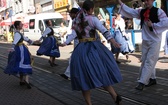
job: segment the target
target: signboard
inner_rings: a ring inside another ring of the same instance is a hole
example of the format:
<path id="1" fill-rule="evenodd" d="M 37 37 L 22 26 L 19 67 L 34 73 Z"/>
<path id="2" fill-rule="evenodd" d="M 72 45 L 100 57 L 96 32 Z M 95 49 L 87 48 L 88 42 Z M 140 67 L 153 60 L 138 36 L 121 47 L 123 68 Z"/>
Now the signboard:
<path id="1" fill-rule="evenodd" d="M 54 9 L 57 9 L 62 7 L 66 7 L 68 4 L 68 0 L 54 0 Z"/>

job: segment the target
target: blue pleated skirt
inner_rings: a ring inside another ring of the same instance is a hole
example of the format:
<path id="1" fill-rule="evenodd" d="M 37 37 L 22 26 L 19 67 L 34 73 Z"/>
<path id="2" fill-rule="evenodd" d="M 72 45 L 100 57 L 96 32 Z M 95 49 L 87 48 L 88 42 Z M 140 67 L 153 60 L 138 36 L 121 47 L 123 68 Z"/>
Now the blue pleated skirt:
<path id="1" fill-rule="evenodd" d="M 132 42 L 124 36 L 122 34 L 119 30 L 115 31 L 114 38 L 116 41 L 117 42 L 122 45 L 121 46 L 120 48 L 115 48 L 114 46 L 110 46 L 112 47 L 112 51 L 115 55 L 115 53 L 119 53 L 126 54 L 132 52 L 130 53 L 134 52 L 134 48 Z"/>
<path id="2" fill-rule="evenodd" d="M 4 71 L 4 73 L 11 75 L 24 74 L 22 75 L 32 74 L 31 58 L 30 52 L 29 52 L 27 47 L 24 45 L 19 45 L 21 46 L 16 46 L 15 49 L 15 51 L 9 53 L 8 58 L 8 62 L 7 66 Z"/>
<path id="3" fill-rule="evenodd" d="M 88 90 L 96 88 L 101 87 L 109 86 L 122 81 L 122 78 L 118 67 L 112 53 L 108 50 L 108 48 L 103 45 L 100 41 L 92 41 L 94 42 L 89 42 L 79 43 L 77 47 L 74 50 L 71 59 L 70 67 L 71 73 L 71 78 L 72 90 Z"/>
<path id="4" fill-rule="evenodd" d="M 37 51 L 37 55 L 44 55 L 52 57 L 60 57 L 59 45 L 58 47 L 56 39 L 54 36 L 48 36 L 50 37 L 46 37 L 42 43 Z"/>

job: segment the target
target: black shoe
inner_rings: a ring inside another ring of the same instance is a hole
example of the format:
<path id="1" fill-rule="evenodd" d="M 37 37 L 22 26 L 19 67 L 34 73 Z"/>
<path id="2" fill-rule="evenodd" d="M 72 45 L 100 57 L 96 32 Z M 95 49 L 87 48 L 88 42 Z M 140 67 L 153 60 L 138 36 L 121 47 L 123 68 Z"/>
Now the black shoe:
<path id="1" fill-rule="evenodd" d="M 116 63 L 119 64 L 122 62 L 116 60 Z"/>
<path id="2" fill-rule="evenodd" d="M 25 81 L 25 85 L 26 84 L 28 89 L 31 89 L 31 87 L 30 83 L 29 83 Z"/>
<path id="3" fill-rule="evenodd" d="M 70 80 L 70 78 L 64 74 L 59 74 L 60 76 L 67 80 Z"/>
<path id="4" fill-rule="evenodd" d="M 54 63 L 53 62 L 53 66 L 58 66 L 58 64 Z"/>
<path id="5" fill-rule="evenodd" d="M 144 86 L 148 87 L 154 85 L 156 85 L 157 84 L 156 79 L 151 79 L 150 77 L 149 83 L 146 85 Z"/>
<path id="6" fill-rule="evenodd" d="M 31 86 L 29 82 L 27 85 L 28 90 L 29 89 L 31 89 Z"/>
<path id="7" fill-rule="evenodd" d="M 143 90 L 144 86 L 144 84 L 142 83 L 140 83 L 134 88 L 138 90 Z"/>
<path id="8" fill-rule="evenodd" d="M 48 62 L 52 68 L 53 67 L 54 67 L 53 63 L 49 60 Z"/>
<path id="9" fill-rule="evenodd" d="M 20 86 L 26 85 L 25 84 L 25 82 L 20 82 Z"/>
<path id="10" fill-rule="evenodd" d="M 41 56 L 43 54 L 37 53 L 36 54 L 36 55 Z"/>
<path id="11" fill-rule="evenodd" d="M 122 100 L 122 97 L 118 95 L 117 95 L 115 103 L 117 104 L 115 105 L 120 105 Z"/>

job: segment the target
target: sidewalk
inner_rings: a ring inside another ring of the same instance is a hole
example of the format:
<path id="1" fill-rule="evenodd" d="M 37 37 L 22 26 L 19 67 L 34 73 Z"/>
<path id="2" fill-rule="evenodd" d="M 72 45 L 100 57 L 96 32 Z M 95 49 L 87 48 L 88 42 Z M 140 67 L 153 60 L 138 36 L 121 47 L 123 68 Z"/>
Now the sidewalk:
<path id="1" fill-rule="evenodd" d="M 0 58 L 0 81 L 1 85 L 0 89 L 3 91 L 0 93 L 1 97 L 0 102 L 4 105 L 85 105 L 85 102 L 81 93 L 82 92 L 71 91 L 71 82 L 60 77 L 59 74 L 64 72 L 68 64 L 68 60 L 74 47 L 70 45 L 66 47 L 60 47 L 61 54 L 60 58 L 56 59 L 56 62 L 60 65 L 56 67 L 50 67 L 48 63 L 48 57 L 42 56 L 41 57 L 35 56 L 35 52 L 37 51 L 37 47 L 33 46 L 28 46 L 31 52 L 34 57 L 35 62 L 34 67 L 34 71 L 32 76 L 30 76 L 30 81 L 33 86 L 31 90 L 24 87 L 19 86 L 19 79 L 13 76 L 9 76 L 4 74 L 1 67 L 5 67 L 7 61 L 3 58 Z M 168 78 L 167 80 L 168 74 L 167 63 L 160 63 L 164 58 L 168 59 L 161 51 L 159 60 L 156 65 L 157 69 L 157 85 L 150 87 L 146 88 L 142 91 L 135 90 L 135 86 L 137 85 L 137 79 L 139 72 L 139 70 L 141 63 L 139 63 L 140 53 L 136 53 L 130 54 L 131 63 L 125 63 L 125 56 L 121 57 L 120 60 L 122 62 L 119 66 L 121 73 L 123 77 L 123 81 L 120 83 L 113 86 L 117 93 L 123 97 L 123 105 L 167 105 L 168 101 Z M 93 105 L 115 105 L 111 98 L 109 94 L 101 89 L 92 90 L 92 99 Z M 6 52 L 2 53 L 7 56 Z M 1 45 L 0 48 L 4 48 Z"/>
<path id="2" fill-rule="evenodd" d="M 0 104 L 3 105 L 65 105 L 60 102 L 52 97 L 44 93 L 35 87 L 32 87 L 32 89 L 27 89 L 27 87 L 25 86 L 20 86 L 19 83 L 19 78 L 14 77 L 16 76 L 11 76 L 4 74 L 2 69 L 0 69 L 0 85 L 1 83 L 0 90 L 1 90 L 0 95 Z"/>
<path id="3" fill-rule="evenodd" d="M 119 57 L 119 61 L 121 61 L 121 64 L 133 65 L 134 66 L 140 67 L 141 66 L 141 62 L 139 62 L 139 61 L 141 57 L 141 52 L 136 52 L 129 54 L 129 55 L 131 62 L 130 63 L 126 62 L 126 59 L 124 55 L 123 55 Z M 162 50 L 159 55 L 159 58 L 156 65 L 156 69 L 160 70 L 158 69 L 163 70 L 168 69 L 168 65 L 167 67 L 168 61 L 168 55 L 164 55 L 164 53 Z"/>

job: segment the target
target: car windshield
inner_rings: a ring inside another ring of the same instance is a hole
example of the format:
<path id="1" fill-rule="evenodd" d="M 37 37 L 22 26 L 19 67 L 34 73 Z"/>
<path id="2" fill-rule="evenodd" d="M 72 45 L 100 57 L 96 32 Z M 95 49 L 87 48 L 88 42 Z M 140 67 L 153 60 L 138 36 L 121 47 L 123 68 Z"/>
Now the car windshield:
<path id="1" fill-rule="evenodd" d="M 55 28 L 59 28 L 61 23 L 62 22 L 63 22 L 62 18 L 55 18 L 51 19 L 45 19 L 44 22 L 48 21 L 46 20 L 51 20 L 53 26 L 51 27 Z M 45 23 L 45 25 L 46 25 L 46 24 Z"/>

